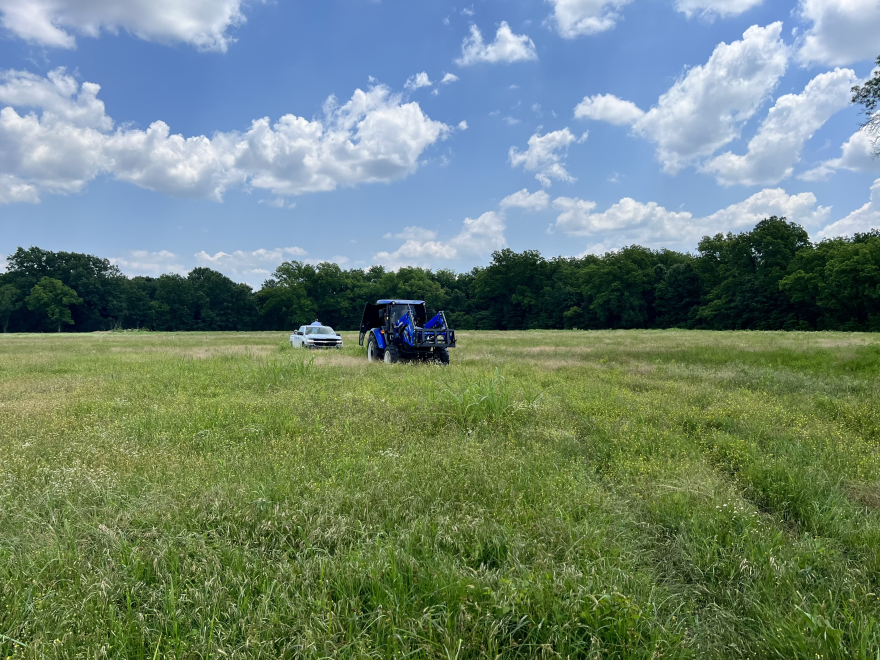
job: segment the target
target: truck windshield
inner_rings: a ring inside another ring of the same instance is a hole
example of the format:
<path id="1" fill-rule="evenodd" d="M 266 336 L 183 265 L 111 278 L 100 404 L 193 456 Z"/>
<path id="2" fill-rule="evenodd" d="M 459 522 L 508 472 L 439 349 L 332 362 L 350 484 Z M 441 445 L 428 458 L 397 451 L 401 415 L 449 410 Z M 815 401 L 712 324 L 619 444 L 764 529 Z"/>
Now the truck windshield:
<path id="1" fill-rule="evenodd" d="M 305 335 L 336 335 L 332 328 L 325 326 L 308 326 L 305 330 Z"/>

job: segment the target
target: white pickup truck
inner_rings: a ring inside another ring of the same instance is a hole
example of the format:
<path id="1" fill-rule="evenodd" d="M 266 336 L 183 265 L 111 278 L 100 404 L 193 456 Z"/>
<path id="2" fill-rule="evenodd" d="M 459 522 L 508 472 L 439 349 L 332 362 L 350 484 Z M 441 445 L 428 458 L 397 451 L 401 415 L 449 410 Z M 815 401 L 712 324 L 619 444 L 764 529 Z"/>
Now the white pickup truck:
<path id="1" fill-rule="evenodd" d="M 323 325 L 317 320 L 310 325 L 302 326 L 290 336 L 290 346 L 294 348 L 307 348 L 311 349 L 324 348 L 336 348 L 341 349 L 343 345 L 342 337 L 337 334 L 331 327 Z"/>

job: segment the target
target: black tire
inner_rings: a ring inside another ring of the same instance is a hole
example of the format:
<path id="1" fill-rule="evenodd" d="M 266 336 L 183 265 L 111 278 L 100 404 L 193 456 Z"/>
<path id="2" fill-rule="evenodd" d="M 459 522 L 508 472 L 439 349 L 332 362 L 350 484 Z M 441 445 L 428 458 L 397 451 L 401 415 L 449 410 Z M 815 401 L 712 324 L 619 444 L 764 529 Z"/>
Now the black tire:
<path id="1" fill-rule="evenodd" d="M 387 347 L 385 351 L 384 358 L 384 362 L 387 364 L 394 364 L 398 362 L 400 358 L 398 347 L 392 344 Z"/>
<path id="2" fill-rule="evenodd" d="M 374 335 L 371 331 L 368 337 L 367 342 L 367 358 L 368 362 L 377 362 L 382 361 L 383 357 L 382 352 L 379 348 Z"/>
<path id="3" fill-rule="evenodd" d="M 443 347 L 434 347 L 433 352 L 434 360 L 439 363 L 443 365 L 448 365 L 450 362 L 450 358 L 449 353 L 447 348 Z"/>

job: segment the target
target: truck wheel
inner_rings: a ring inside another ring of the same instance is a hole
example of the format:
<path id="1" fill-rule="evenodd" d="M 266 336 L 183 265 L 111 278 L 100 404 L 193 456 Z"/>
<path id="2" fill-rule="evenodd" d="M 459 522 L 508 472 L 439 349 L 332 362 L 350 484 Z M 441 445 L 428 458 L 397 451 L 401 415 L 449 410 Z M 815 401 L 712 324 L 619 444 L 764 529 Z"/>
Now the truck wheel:
<path id="1" fill-rule="evenodd" d="M 397 347 L 392 344 L 385 350 L 384 359 L 385 364 L 393 364 L 399 362 L 399 352 Z"/>
<path id="2" fill-rule="evenodd" d="M 439 363 L 447 366 L 450 362 L 450 358 L 449 353 L 447 348 L 443 347 L 434 347 L 433 352 L 434 360 Z"/>
<path id="3" fill-rule="evenodd" d="M 370 332 L 367 343 L 367 358 L 368 362 L 377 362 L 382 360 L 381 351 L 378 346 L 374 335 Z"/>

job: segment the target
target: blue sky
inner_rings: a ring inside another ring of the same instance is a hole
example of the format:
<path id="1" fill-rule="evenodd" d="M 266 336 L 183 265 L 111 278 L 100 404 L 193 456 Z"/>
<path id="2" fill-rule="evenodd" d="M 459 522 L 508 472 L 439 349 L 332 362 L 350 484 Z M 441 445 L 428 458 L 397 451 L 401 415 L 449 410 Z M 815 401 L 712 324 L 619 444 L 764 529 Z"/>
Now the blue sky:
<path id="1" fill-rule="evenodd" d="M 599 253 L 632 243 L 692 250 L 702 235 L 749 229 L 759 219 L 776 213 L 802 223 L 816 239 L 880 227 L 880 159 L 873 161 L 848 89 L 868 77 L 880 49 L 880 0 L 549 0 L 545 2 L 478 1 L 470 4 L 355 0 L 312 2 L 209 0 L 0 0 L 0 255 L 22 246 L 87 252 L 111 258 L 129 275 L 187 271 L 197 265 L 210 266 L 257 287 L 282 260 L 335 261 L 346 267 L 415 265 L 462 270 L 486 263 L 496 248 L 537 249 L 547 256 Z"/>

